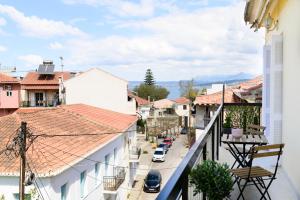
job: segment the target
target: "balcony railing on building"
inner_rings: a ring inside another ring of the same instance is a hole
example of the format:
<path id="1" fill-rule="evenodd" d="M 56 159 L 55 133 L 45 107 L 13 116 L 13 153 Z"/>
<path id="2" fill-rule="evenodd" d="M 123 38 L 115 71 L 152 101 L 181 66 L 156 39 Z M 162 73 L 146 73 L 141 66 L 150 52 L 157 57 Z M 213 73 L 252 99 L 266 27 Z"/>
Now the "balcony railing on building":
<path id="1" fill-rule="evenodd" d="M 121 184 L 124 182 L 126 173 L 125 172 L 125 168 L 123 167 L 114 167 L 113 170 L 113 176 L 103 176 L 103 186 L 105 191 L 117 191 Z"/>
<path id="2" fill-rule="evenodd" d="M 129 151 L 129 162 L 139 162 L 139 160 L 141 153 L 141 148 L 136 146 L 132 146 Z"/>
<path id="3" fill-rule="evenodd" d="M 54 107 L 60 105 L 60 102 L 57 100 L 45 100 L 41 101 L 22 101 L 20 106 L 23 107 Z"/>
<path id="4" fill-rule="evenodd" d="M 205 193 L 198 194 L 194 196 L 194 189 L 189 180 L 189 174 L 192 168 L 199 164 L 208 159 L 213 160 L 218 160 L 219 158 L 221 141 L 222 131 L 222 127 L 226 114 L 230 114 L 234 125 L 237 126 L 243 127 L 256 121 L 260 122 L 261 110 L 261 103 L 222 103 L 219 107 L 199 138 L 195 142 L 191 147 L 189 151 L 182 161 L 176 169 L 171 177 L 167 182 L 156 199 L 161 200 L 167 200 L 180 199 L 184 200 L 193 199 L 206 199 Z M 243 120 L 243 118 L 247 118 L 247 121 Z"/>

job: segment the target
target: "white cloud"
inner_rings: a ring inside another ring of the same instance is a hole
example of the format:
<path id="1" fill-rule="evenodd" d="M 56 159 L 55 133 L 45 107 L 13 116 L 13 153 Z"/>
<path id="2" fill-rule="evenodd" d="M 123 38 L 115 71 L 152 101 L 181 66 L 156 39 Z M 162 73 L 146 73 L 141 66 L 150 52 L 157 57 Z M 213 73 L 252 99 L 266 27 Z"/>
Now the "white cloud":
<path id="1" fill-rule="evenodd" d="M 42 63 L 43 59 L 41 56 L 33 54 L 29 54 L 27 55 L 23 55 L 18 57 L 19 60 L 23 61 L 25 66 L 28 67 L 33 67 L 38 65 Z"/>
<path id="2" fill-rule="evenodd" d="M 154 13 L 155 7 L 154 0 L 140 0 L 139 2 L 135 3 L 131 1 L 119 0 L 62 0 L 67 4 L 84 4 L 92 6 L 103 6 L 109 9 L 113 14 L 121 16 L 141 16 L 139 17 L 152 16 Z"/>
<path id="3" fill-rule="evenodd" d="M 8 50 L 7 49 L 5 46 L 1 46 L 0 44 L 0 52 L 4 52 Z"/>
<path id="4" fill-rule="evenodd" d="M 212 73 L 219 74 L 229 74 L 242 72 L 256 74 L 261 72 L 261 52 L 259 51 L 263 43 L 263 36 L 262 32 L 254 33 L 243 23 L 243 11 L 244 7 L 243 2 L 225 7 L 204 8 L 193 12 L 181 12 L 153 18 L 146 20 L 139 20 L 121 23 L 117 26 L 123 31 L 142 31 L 147 33 L 142 36 L 111 36 L 101 39 L 81 39 L 69 40 L 66 46 L 69 46 L 70 56 L 66 61 L 71 66 L 84 66 L 95 65 L 107 67 L 110 66 L 110 70 L 115 73 L 129 79 L 138 79 L 133 74 L 143 74 L 146 67 L 150 67 L 160 72 L 157 78 L 161 80 L 184 79 L 188 79 L 197 76 L 204 76 Z"/>
<path id="5" fill-rule="evenodd" d="M 4 18 L 0 18 L 0 26 L 2 26 L 6 25 L 6 20 Z"/>
<path id="6" fill-rule="evenodd" d="M 56 21 L 43 18 L 40 18 L 36 16 L 26 16 L 21 12 L 11 6 L 3 5 L 0 4 L 0 13 L 7 15 L 10 18 L 23 30 L 25 34 L 29 36 L 40 37 L 44 37 L 46 38 L 54 36 L 63 36 L 70 35 L 79 36 L 83 36 L 86 34 L 83 32 L 79 29 L 73 26 L 64 23 L 64 22 L 60 21 Z"/>
<path id="7" fill-rule="evenodd" d="M 55 50 L 62 49 L 63 47 L 64 46 L 60 43 L 58 42 L 54 42 L 49 44 L 49 48 Z"/>

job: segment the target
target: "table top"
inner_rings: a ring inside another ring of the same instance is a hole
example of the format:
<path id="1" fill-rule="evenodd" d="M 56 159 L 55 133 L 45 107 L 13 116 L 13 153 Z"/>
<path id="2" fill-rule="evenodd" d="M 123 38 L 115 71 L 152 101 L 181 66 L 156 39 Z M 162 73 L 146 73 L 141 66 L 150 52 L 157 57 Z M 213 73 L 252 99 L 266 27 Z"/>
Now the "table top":
<path id="1" fill-rule="evenodd" d="M 268 141 L 265 135 L 244 135 L 240 138 L 238 139 L 234 138 L 231 134 L 223 134 L 222 139 L 221 137 L 221 142 L 225 143 L 240 144 L 258 145 L 264 145 L 268 144 Z"/>

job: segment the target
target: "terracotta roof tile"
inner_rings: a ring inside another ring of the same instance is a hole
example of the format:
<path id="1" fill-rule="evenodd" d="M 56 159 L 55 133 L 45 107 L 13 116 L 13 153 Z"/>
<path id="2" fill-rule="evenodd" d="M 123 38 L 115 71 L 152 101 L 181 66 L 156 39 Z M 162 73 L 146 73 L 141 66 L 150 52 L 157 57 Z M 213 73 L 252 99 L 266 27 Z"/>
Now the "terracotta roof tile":
<path id="1" fill-rule="evenodd" d="M 156 108 L 160 108 L 158 109 L 165 108 L 172 108 L 175 102 L 168 99 L 160 99 L 162 100 L 155 101 L 153 105 L 155 109 Z"/>
<path id="2" fill-rule="evenodd" d="M 20 83 L 20 81 L 16 78 L 12 77 L 2 73 L 0 73 L 0 83 L 4 84 L 5 83 Z"/>
<path id="3" fill-rule="evenodd" d="M 151 103 L 147 100 L 142 98 L 135 95 L 130 91 L 128 91 L 128 96 L 135 99 L 138 105 L 139 106 L 144 105 L 148 105 Z"/>
<path id="4" fill-rule="evenodd" d="M 263 81 L 263 76 L 261 75 L 259 76 L 258 76 L 253 79 L 249 80 L 245 82 L 240 83 L 240 89 L 245 90 L 251 90 L 256 89 L 262 87 Z"/>
<path id="5" fill-rule="evenodd" d="M 44 134 L 47 135 L 56 135 L 77 134 L 81 136 L 47 137 L 37 137 L 27 151 L 27 155 L 29 162 L 36 169 L 40 176 L 53 176 L 63 171 L 81 160 L 85 157 L 91 154 L 104 145 L 112 139 L 120 134 L 119 130 L 123 130 L 127 129 L 136 122 L 136 117 L 96 108 L 91 106 L 81 105 L 70 105 L 61 107 L 30 110 L 21 108 L 13 114 L 0 118 L 0 150 L 4 149 L 9 141 L 15 136 L 20 125 L 21 121 L 26 121 L 30 132 L 36 135 Z M 19 166 L 19 159 L 7 155 L 3 152 L 0 156 L 0 174 L 18 176 Z M 81 134 L 95 134 L 97 135 L 84 136 Z"/>
<path id="6" fill-rule="evenodd" d="M 45 85 L 54 86 L 58 86 L 59 82 L 59 77 L 63 77 L 65 81 L 71 78 L 71 73 L 69 72 L 55 72 L 54 75 L 46 75 L 48 76 L 38 74 L 37 72 L 29 72 L 21 82 L 22 88 L 25 86 L 28 87 L 34 85 L 38 85 L 40 86 Z"/>
<path id="7" fill-rule="evenodd" d="M 179 104 L 189 104 L 190 102 L 191 101 L 187 98 L 185 97 L 181 97 L 174 100 L 174 101 Z"/>
<path id="8" fill-rule="evenodd" d="M 195 101 L 194 102 L 195 106 L 196 104 L 201 105 L 206 105 L 221 104 L 222 100 L 223 91 L 207 95 L 203 95 L 196 97 Z M 227 103 L 234 103 L 241 102 L 241 99 L 236 95 L 234 93 L 231 89 L 226 89 L 225 91 L 224 102 Z"/>

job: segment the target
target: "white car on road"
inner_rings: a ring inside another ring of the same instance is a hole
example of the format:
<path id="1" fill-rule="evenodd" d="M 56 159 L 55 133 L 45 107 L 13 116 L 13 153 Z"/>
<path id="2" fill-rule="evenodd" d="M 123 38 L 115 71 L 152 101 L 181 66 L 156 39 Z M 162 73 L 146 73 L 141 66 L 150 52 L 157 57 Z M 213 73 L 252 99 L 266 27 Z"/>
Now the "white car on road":
<path id="1" fill-rule="evenodd" d="M 155 153 L 154 151 L 152 159 L 153 163 L 155 161 L 160 161 L 164 162 L 165 160 L 165 152 L 163 148 L 156 148 Z"/>

